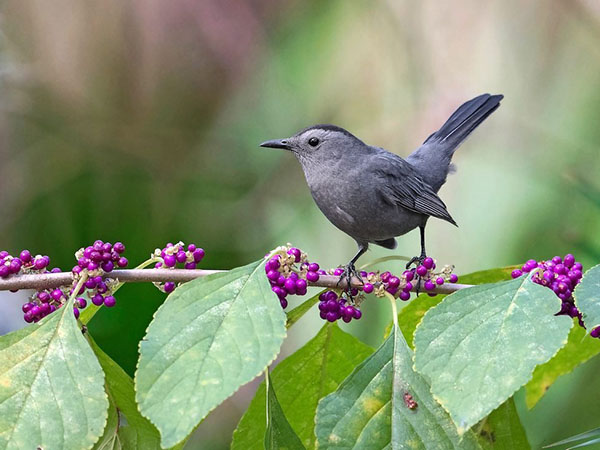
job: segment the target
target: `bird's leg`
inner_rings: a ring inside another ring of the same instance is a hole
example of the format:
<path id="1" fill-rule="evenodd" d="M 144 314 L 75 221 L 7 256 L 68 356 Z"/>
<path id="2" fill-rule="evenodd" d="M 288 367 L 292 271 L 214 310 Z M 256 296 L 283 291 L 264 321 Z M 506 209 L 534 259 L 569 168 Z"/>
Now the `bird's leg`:
<path id="1" fill-rule="evenodd" d="M 351 300 L 353 295 L 350 295 L 352 277 L 358 278 L 361 283 L 364 283 L 361 277 L 359 272 L 356 271 L 355 264 L 359 257 L 366 252 L 368 248 L 368 244 L 359 243 L 358 246 L 359 248 L 356 254 L 345 267 L 343 272 L 340 277 L 338 284 L 339 285 L 342 280 L 346 280 L 347 285 L 345 291 L 349 296 Z"/>
<path id="2" fill-rule="evenodd" d="M 409 269 L 413 264 L 417 265 L 417 266 L 421 264 L 426 257 L 425 240 L 425 227 L 420 225 L 419 230 L 420 228 L 421 248 L 421 252 L 420 256 L 416 256 L 411 259 L 406 265 L 406 269 Z"/>
<path id="3" fill-rule="evenodd" d="M 420 225 L 421 251 L 420 256 L 416 256 L 411 259 L 406 266 L 406 269 L 409 269 L 411 265 L 415 264 L 417 267 L 422 264 L 426 257 L 425 240 L 425 227 Z M 421 282 L 421 275 L 417 274 L 415 269 L 412 270 L 415 270 L 415 275 L 417 279 L 416 293 L 418 296 L 420 292 Z"/>

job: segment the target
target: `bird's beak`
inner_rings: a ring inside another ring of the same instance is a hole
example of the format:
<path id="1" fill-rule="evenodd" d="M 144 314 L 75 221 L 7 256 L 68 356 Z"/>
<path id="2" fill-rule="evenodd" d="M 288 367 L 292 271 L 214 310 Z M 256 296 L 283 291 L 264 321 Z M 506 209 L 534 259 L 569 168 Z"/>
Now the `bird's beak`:
<path id="1" fill-rule="evenodd" d="M 274 148 L 282 149 L 291 150 L 291 147 L 289 143 L 286 139 L 281 139 L 283 140 L 272 140 L 264 142 L 260 144 L 261 147 Z"/>

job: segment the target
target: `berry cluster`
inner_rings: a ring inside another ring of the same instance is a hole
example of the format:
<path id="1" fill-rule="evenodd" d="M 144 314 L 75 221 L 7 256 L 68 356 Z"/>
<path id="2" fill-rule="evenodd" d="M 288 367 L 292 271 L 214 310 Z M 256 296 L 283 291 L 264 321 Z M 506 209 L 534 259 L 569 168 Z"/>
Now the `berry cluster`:
<path id="1" fill-rule="evenodd" d="M 29 250 L 24 250 L 17 256 L 12 256 L 8 251 L 0 251 L 0 278 L 5 278 L 12 274 L 23 273 L 45 273 L 50 263 L 50 257 L 41 255 L 33 256 Z"/>
<path id="2" fill-rule="evenodd" d="M 348 304 L 348 300 L 342 296 L 338 296 L 335 291 L 329 290 L 320 294 L 319 298 L 320 300 L 318 307 L 319 309 L 321 318 L 330 322 L 334 322 L 341 318 L 344 322 L 348 323 L 353 319 L 359 320 L 362 316 L 362 311 L 355 305 Z"/>
<path id="3" fill-rule="evenodd" d="M 410 299 L 410 292 L 415 286 L 415 282 L 422 286 L 426 291 L 431 291 L 436 287 L 448 281 L 454 283 L 458 282 L 458 277 L 452 273 L 452 267 L 446 267 L 439 273 L 435 272 L 435 261 L 431 258 L 425 258 L 421 265 L 414 269 L 405 271 L 400 277 L 395 276 L 389 272 L 358 272 L 363 281 L 363 286 L 352 288 L 339 294 L 332 290 L 321 293 L 319 307 L 321 318 L 332 322 L 341 319 L 347 323 L 354 319 L 360 319 L 362 315 L 359 306 L 364 299 L 364 294 L 374 293 L 381 298 L 386 292 L 405 300 Z M 278 247 L 271 255 L 265 263 L 265 271 L 273 292 L 277 295 L 283 309 L 288 306 L 287 295 L 305 295 L 307 291 L 307 282 L 317 282 L 321 275 L 331 275 L 341 277 L 344 273 L 343 267 L 327 271 L 321 269 L 317 263 L 308 261 L 307 255 L 300 250 L 289 245 Z M 436 295 L 432 291 L 428 295 Z"/>
<path id="4" fill-rule="evenodd" d="M 416 268 L 404 271 L 401 277 L 395 276 L 389 272 L 383 272 L 379 277 L 382 283 L 384 290 L 404 301 L 409 300 L 411 291 L 416 287 L 428 291 L 432 291 L 437 287 L 447 282 L 454 283 L 458 282 L 458 276 L 452 272 L 453 266 L 446 266 L 439 272 L 435 272 L 436 264 L 433 258 L 427 257 Z M 436 292 L 427 292 L 431 296 L 436 296 Z"/>
<path id="5" fill-rule="evenodd" d="M 186 269 L 192 270 L 196 269 L 198 264 L 201 262 L 205 255 L 205 251 L 194 244 L 186 245 L 181 241 L 175 244 L 169 242 L 164 248 L 155 250 L 151 258 L 157 261 L 154 268 L 159 268 L 176 269 L 178 264 Z M 163 283 L 154 283 L 155 286 L 165 293 L 171 293 L 176 287 L 176 283 L 168 281 Z"/>
<path id="6" fill-rule="evenodd" d="M 556 315 L 568 315 L 573 318 L 578 318 L 580 326 L 585 327 L 582 318 L 582 314 L 575 305 L 572 293 L 578 283 L 579 284 L 583 275 L 583 267 L 581 263 L 576 261 L 572 254 L 568 254 L 563 257 L 557 256 L 548 261 L 537 261 L 533 259 L 528 260 L 520 269 L 512 270 L 511 277 L 515 279 L 531 272 L 535 271 L 532 276 L 532 281 L 536 283 L 550 288 L 562 301 L 561 309 Z M 592 337 L 600 338 L 600 327 L 595 327 L 590 333 Z"/>
<path id="7" fill-rule="evenodd" d="M 286 297 L 289 295 L 305 295 L 307 291 L 307 281 L 314 282 L 318 281 L 320 276 L 326 274 L 325 270 L 321 270 L 318 264 L 313 262 L 309 262 L 305 253 L 301 252 L 299 248 L 289 247 L 279 247 L 265 264 L 265 271 L 274 293 L 278 296 L 281 306 L 285 309 L 288 305 L 288 301 Z"/>
<path id="8" fill-rule="evenodd" d="M 112 280 L 106 280 L 103 276 L 113 271 L 115 267 L 123 268 L 127 266 L 128 260 L 121 255 L 125 250 L 125 246 L 120 242 L 113 244 L 99 240 L 95 240 L 94 244 L 80 249 L 75 255 L 77 263 L 72 270 L 75 277 L 73 284 L 70 288 L 64 287 L 41 290 L 35 293 L 28 302 L 23 305 L 24 319 L 28 323 L 37 322 L 47 315 L 62 307 L 73 292 L 81 276 L 85 273 L 87 278 L 77 293 L 78 297 L 73 307 L 74 317 L 79 318 L 80 310 L 86 308 L 89 299 L 94 305 L 112 307 L 116 304 L 115 298 L 111 294 L 114 283 Z M 60 269 L 56 268 L 49 272 L 60 272 Z M 82 296 L 87 295 L 88 300 Z"/>

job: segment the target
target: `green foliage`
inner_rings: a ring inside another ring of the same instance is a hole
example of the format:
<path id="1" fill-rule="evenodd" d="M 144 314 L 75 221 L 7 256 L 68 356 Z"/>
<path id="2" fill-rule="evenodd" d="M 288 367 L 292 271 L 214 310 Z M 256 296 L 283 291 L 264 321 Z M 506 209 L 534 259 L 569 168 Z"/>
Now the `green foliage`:
<path id="1" fill-rule="evenodd" d="M 398 316 L 398 320 L 399 326 L 409 346 L 413 349 L 413 335 L 418 325 L 427 311 L 441 302 L 447 296 L 443 295 L 439 295 L 432 297 L 426 294 L 422 294 L 412 301 L 401 310 Z M 516 266 L 510 266 L 508 267 L 492 269 L 472 273 L 460 276 L 460 282 L 464 284 L 471 284 L 475 285 L 498 282 L 504 280 L 510 279 L 510 274 Z M 386 330 L 385 336 L 387 337 L 391 331 L 393 324 L 391 321 Z"/>
<path id="2" fill-rule="evenodd" d="M 72 302 L 68 302 L 63 308 L 39 322 L 0 338 L 0 449 L 22 448 L 65 449 L 89 449 L 103 433 L 107 419 L 108 400 L 103 388 L 104 376 L 100 366 L 79 328 L 73 315 Z"/>
<path id="3" fill-rule="evenodd" d="M 575 324 L 569 334 L 567 343 L 550 361 L 535 368 L 532 378 L 526 385 L 526 404 L 528 408 L 533 408 L 555 381 L 559 377 L 568 373 L 594 356 L 600 353 L 600 340 L 596 339 L 592 339 L 587 336 L 588 332 L 577 324 L 577 319 L 575 319 Z"/>
<path id="4" fill-rule="evenodd" d="M 448 296 L 437 306 L 427 312 L 415 334 L 415 368 L 430 379 L 433 395 L 450 414 L 461 433 L 477 423 L 511 396 L 515 391 L 529 380 L 536 366 L 550 360 L 566 342 L 572 323 L 570 318 L 563 316 L 557 317 L 553 315 L 559 308 L 559 300 L 550 290 L 531 282 L 526 276 L 515 280 L 465 289 Z"/>
<path id="5" fill-rule="evenodd" d="M 483 449 L 488 450 L 514 450 L 512 449 L 526 450 L 530 448 L 527 437 L 514 404 L 514 400 L 510 398 L 495 410 L 476 428 L 479 442 Z"/>
<path id="6" fill-rule="evenodd" d="M 423 377 L 413 370 L 412 353 L 398 329 L 395 326 L 391 334 L 377 351 L 357 367 L 335 392 L 327 396 L 319 403 L 315 431 L 319 448 L 402 448 L 407 446 L 415 448 L 448 448 L 473 449 L 480 448 L 473 434 L 469 431 L 460 437 L 448 415 L 432 397 L 429 386 Z M 418 405 L 414 409 L 408 408 L 405 395 L 410 395 Z"/>
<path id="7" fill-rule="evenodd" d="M 295 323 L 311 308 L 319 301 L 319 296 L 322 291 L 308 299 L 298 306 L 289 312 L 287 314 L 286 328 L 289 328 Z"/>
<path id="8" fill-rule="evenodd" d="M 267 423 L 264 440 L 264 448 L 268 450 L 304 450 L 305 448 L 289 423 L 278 401 L 267 371 L 266 373 L 267 395 L 267 406 L 266 411 L 267 419 Z"/>
<path id="9" fill-rule="evenodd" d="M 584 447 L 595 444 L 600 443 L 600 427 L 595 429 L 570 437 L 554 443 L 547 446 L 544 448 L 549 448 L 558 446 L 562 445 L 571 444 L 581 440 L 586 440 L 586 441 L 576 445 L 568 448 L 567 450 Z"/>
<path id="10" fill-rule="evenodd" d="M 145 338 L 140 345 L 140 358 L 135 380 L 137 401 L 141 412 L 161 431 L 162 446 L 172 446 L 183 440 L 206 415 L 241 386 L 254 378 L 276 357 L 285 335 L 285 315 L 264 274 L 264 263 L 260 261 L 248 265 L 187 283 L 172 293 L 158 310 Z"/>
<path id="11" fill-rule="evenodd" d="M 588 270 L 584 275 L 580 283 L 575 289 L 573 294 L 576 305 L 582 314 L 584 323 L 589 331 L 600 325 L 600 264 Z"/>
<path id="12" fill-rule="evenodd" d="M 314 422 L 318 401 L 326 395 L 334 391 L 359 363 L 372 353 L 372 349 L 334 324 L 326 323 L 318 334 L 300 349 L 277 365 L 271 374 L 272 384 L 276 390 L 280 402 L 286 409 L 286 417 L 306 448 L 315 448 Z M 265 384 L 262 383 L 240 422 L 233 436 L 232 450 L 262 450 L 262 437 L 265 431 Z"/>
<path id="13" fill-rule="evenodd" d="M 158 430 L 145 418 L 139 413 L 135 399 L 134 383 L 132 379 L 94 342 L 92 337 L 87 338 L 105 374 L 106 382 L 106 389 L 111 405 L 109 409 L 109 420 L 103 436 L 112 435 L 113 446 L 105 448 L 119 448 L 119 445 L 127 449 L 136 449 L 145 450 L 160 449 L 160 436 Z M 111 425 L 111 415 L 118 409 L 118 417 L 122 418 L 120 425 L 115 430 Z"/>

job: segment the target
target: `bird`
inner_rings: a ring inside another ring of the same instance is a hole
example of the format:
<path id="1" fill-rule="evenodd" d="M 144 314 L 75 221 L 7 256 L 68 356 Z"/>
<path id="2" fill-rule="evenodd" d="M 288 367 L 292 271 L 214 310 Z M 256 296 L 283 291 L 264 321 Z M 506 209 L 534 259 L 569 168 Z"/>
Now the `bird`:
<path id="1" fill-rule="evenodd" d="M 423 143 L 405 159 L 382 148 L 366 144 L 350 132 L 338 126 L 329 124 L 318 124 L 305 128 L 288 138 L 271 140 L 261 143 L 261 147 L 287 150 L 294 154 L 301 166 L 310 191 L 317 206 L 332 224 L 355 240 L 359 250 L 344 268 L 340 281 L 345 278 L 349 288 L 352 277 L 361 278 L 355 267 L 356 262 L 368 249 L 371 243 L 391 250 L 397 247 L 396 237 L 401 236 L 418 227 L 420 232 L 421 253 L 410 260 L 406 267 L 420 263 L 427 257 L 425 243 L 425 226 L 431 216 L 458 226 L 437 194 L 449 174 L 454 171 L 451 159 L 458 146 L 489 116 L 500 106 L 503 95 L 492 95 L 485 93 L 462 104 L 439 129 L 430 135 Z"/>

